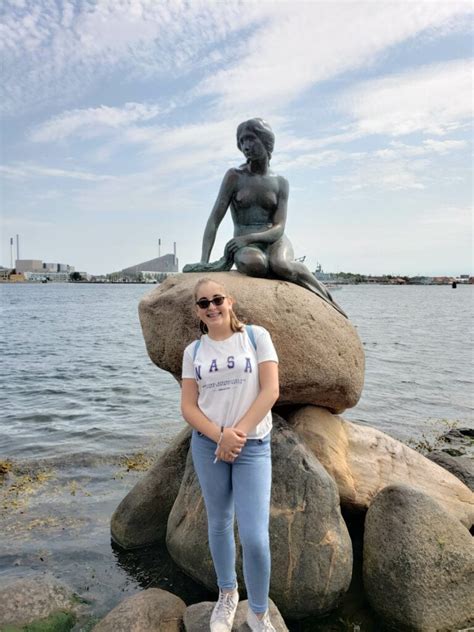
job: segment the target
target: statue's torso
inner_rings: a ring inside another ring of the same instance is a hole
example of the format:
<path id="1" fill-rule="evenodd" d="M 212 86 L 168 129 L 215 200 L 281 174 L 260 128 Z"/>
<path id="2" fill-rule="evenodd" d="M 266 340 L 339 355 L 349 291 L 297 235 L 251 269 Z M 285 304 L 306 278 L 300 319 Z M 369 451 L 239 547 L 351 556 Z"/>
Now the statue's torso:
<path id="1" fill-rule="evenodd" d="M 265 175 L 251 174 L 245 169 L 235 169 L 238 175 L 237 182 L 230 206 L 235 229 L 234 234 L 235 236 L 257 232 L 261 232 L 270 228 L 273 224 L 275 212 L 277 208 L 280 185 L 280 178 L 274 174 Z"/>

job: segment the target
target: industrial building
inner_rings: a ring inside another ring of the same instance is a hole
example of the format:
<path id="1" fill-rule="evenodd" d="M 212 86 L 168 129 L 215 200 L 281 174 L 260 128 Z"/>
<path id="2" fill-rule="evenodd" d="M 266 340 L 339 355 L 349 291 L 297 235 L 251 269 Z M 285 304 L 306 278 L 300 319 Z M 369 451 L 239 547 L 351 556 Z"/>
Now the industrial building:
<path id="1" fill-rule="evenodd" d="M 122 270 L 116 274 L 126 277 L 136 276 L 140 273 L 146 274 L 147 273 L 153 273 L 170 274 L 179 272 L 178 259 L 175 253 L 173 254 L 167 254 Z"/>
<path id="2" fill-rule="evenodd" d="M 15 269 L 17 274 L 22 274 L 27 281 L 39 281 L 68 282 L 70 273 L 74 272 L 74 267 L 67 264 L 59 263 L 44 263 L 40 260 L 15 259 Z"/>

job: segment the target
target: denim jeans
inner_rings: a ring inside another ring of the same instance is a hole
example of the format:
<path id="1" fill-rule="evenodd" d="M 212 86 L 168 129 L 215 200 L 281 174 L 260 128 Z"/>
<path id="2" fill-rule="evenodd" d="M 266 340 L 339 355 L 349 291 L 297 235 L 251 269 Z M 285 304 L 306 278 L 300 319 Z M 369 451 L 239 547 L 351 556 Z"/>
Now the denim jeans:
<path id="1" fill-rule="evenodd" d="M 194 465 L 201 487 L 207 511 L 209 545 L 220 589 L 233 589 L 236 585 L 234 525 L 234 508 L 237 519 L 239 535 L 242 546 L 244 576 L 250 608 L 257 614 L 267 611 L 270 574 L 269 519 L 271 487 L 271 454 L 270 433 L 262 439 L 248 439 L 240 454 L 233 463 L 218 461 L 214 463 L 216 443 L 200 433 L 193 431 L 191 446 Z"/>

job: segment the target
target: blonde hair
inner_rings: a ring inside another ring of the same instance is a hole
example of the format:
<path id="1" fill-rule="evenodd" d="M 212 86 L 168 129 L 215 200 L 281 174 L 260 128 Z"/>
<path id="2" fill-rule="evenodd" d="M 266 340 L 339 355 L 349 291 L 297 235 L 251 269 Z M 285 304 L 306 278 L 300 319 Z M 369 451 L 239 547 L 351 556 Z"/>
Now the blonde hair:
<path id="1" fill-rule="evenodd" d="M 212 283 L 218 286 L 223 290 L 223 294 L 228 298 L 230 298 L 224 285 L 221 283 L 209 277 L 204 277 L 199 279 L 195 285 L 193 293 L 195 303 L 198 299 L 198 291 L 200 286 L 206 283 Z M 244 328 L 244 324 L 238 319 L 231 306 L 230 311 L 230 327 L 233 332 L 242 332 Z M 200 319 L 199 324 L 201 333 L 206 334 L 208 333 L 208 329 L 207 325 Z"/>

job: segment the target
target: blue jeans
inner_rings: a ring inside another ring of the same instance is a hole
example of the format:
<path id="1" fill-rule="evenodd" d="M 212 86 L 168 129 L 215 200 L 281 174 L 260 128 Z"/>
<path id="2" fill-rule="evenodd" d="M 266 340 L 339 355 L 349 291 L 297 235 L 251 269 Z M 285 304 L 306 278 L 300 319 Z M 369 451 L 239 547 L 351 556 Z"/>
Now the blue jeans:
<path id="1" fill-rule="evenodd" d="M 216 442 L 193 430 L 191 446 L 194 465 L 201 487 L 207 511 L 209 545 L 220 589 L 233 589 L 236 585 L 234 525 L 234 507 L 236 516 L 243 555 L 243 570 L 250 608 L 257 614 L 265 612 L 268 607 L 268 598 L 270 575 L 269 518 L 271 487 L 271 456 L 270 433 L 261 440 L 248 440 L 234 463 L 219 461 L 214 464 Z"/>

